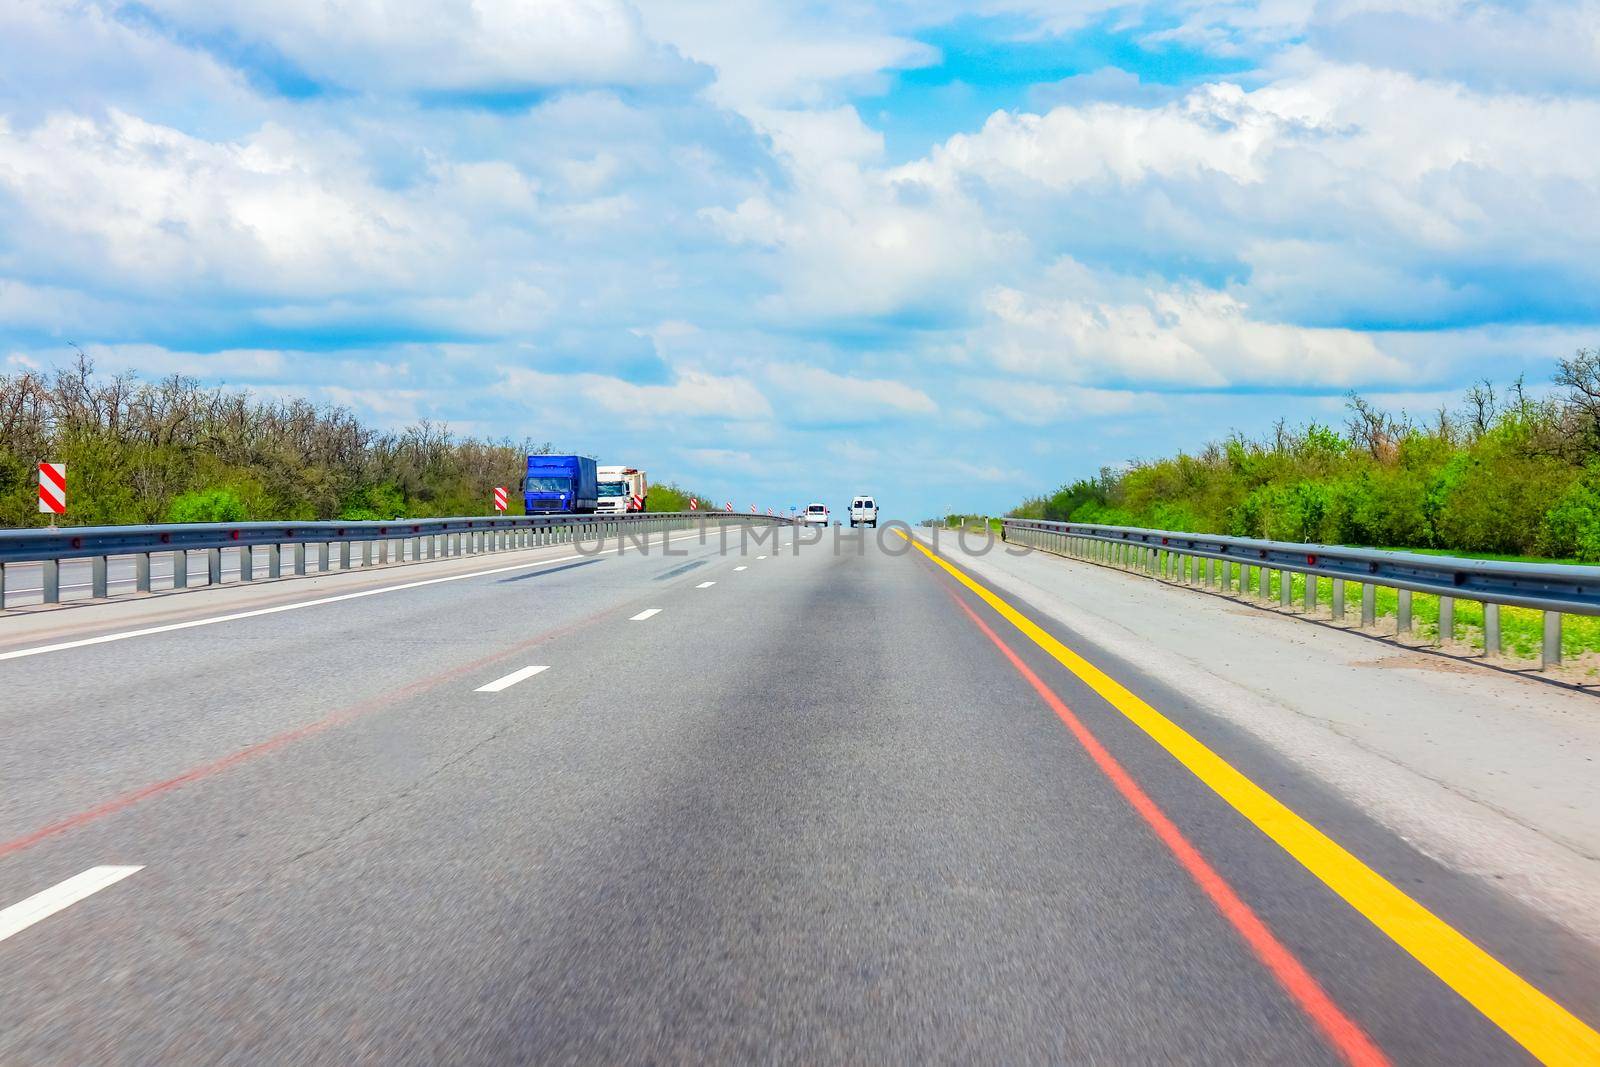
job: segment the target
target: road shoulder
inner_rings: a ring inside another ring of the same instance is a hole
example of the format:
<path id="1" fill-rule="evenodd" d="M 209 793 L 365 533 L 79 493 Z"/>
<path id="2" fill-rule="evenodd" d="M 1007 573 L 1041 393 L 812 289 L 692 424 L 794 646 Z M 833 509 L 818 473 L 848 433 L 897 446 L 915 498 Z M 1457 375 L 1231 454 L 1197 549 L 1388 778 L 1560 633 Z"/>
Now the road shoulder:
<path id="1" fill-rule="evenodd" d="M 1321 780 L 1425 853 L 1457 870 L 1489 881 L 1592 943 L 1600 943 L 1600 790 L 1593 771 L 1600 760 L 1600 704 L 1591 696 L 1464 665 L 1445 672 L 1416 652 L 1262 612 L 1238 603 L 1048 554 L 964 551 L 954 538 L 941 539 L 940 550 L 983 580 L 1024 599 L 1087 642 L 1190 697 L 1204 711 L 1245 730 Z"/>

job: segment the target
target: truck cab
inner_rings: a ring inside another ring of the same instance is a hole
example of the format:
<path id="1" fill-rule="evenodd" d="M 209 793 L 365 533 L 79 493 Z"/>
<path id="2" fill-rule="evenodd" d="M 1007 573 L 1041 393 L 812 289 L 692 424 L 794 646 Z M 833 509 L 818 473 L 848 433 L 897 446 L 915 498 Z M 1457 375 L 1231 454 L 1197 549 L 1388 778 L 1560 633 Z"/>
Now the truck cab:
<path id="1" fill-rule="evenodd" d="M 645 472 L 639 469 L 625 466 L 607 465 L 598 468 L 597 512 L 605 514 L 620 514 L 645 510 L 647 500 L 648 484 Z"/>
<path id="2" fill-rule="evenodd" d="M 592 458 L 577 456 L 529 455 L 522 487 L 526 514 L 569 513 L 578 514 L 595 512 L 598 503 L 596 463 Z"/>

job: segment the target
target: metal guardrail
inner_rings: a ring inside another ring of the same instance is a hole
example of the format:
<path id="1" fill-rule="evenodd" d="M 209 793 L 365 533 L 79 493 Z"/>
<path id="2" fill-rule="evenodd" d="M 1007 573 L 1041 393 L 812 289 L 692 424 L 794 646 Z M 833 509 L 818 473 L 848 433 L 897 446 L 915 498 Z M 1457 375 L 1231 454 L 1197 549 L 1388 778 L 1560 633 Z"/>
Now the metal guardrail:
<path id="1" fill-rule="evenodd" d="M 239 581 L 285 577 L 284 550 L 288 548 L 290 575 L 327 572 L 355 568 L 353 548 L 360 545 L 359 567 L 393 563 L 415 562 L 561 543 L 576 543 L 625 535 L 633 539 L 695 526 L 790 524 L 787 518 L 708 511 L 703 512 L 475 517 L 286 523 L 211 523 L 0 530 L 0 611 L 6 607 L 5 569 L 21 563 L 42 565 L 41 596 L 46 605 L 60 602 L 60 565 L 63 560 L 86 559 L 90 562 L 90 597 L 109 597 L 108 560 L 130 556 L 134 564 L 134 593 L 152 592 L 151 557 L 170 553 L 173 563 L 170 590 L 189 588 L 189 553 L 205 552 L 208 586 L 223 583 L 223 550 L 237 550 Z M 264 573 L 257 575 L 256 552 L 266 555 Z M 308 559 L 308 547 L 317 550 L 314 562 Z"/>
<path id="2" fill-rule="evenodd" d="M 1375 588 L 1397 589 L 1396 634 L 1412 632 L 1412 594 L 1419 592 L 1439 597 L 1441 640 L 1454 640 L 1454 602 L 1462 599 L 1483 604 L 1485 654 L 1498 657 L 1502 650 L 1499 608 L 1508 605 L 1544 611 L 1542 662 L 1545 667 L 1560 663 L 1562 614 L 1600 615 L 1600 567 L 1505 562 L 1114 526 L 1005 518 L 1001 523 L 1006 541 L 1143 573 L 1180 584 L 1208 586 L 1249 595 L 1253 577 L 1258 598 L 1269 599 L 1274 572 L 1279 576 L 1279 604 L 1292 606 L 1291 574 L 1304 574 L 1303 605 L 1305 613 L 1317 611 L 1320 579 L 1330 580 L 1333 617 L 1344 619 L 1347 584 L 1360 584 L 1361 626 L 1376 626 Z"/>

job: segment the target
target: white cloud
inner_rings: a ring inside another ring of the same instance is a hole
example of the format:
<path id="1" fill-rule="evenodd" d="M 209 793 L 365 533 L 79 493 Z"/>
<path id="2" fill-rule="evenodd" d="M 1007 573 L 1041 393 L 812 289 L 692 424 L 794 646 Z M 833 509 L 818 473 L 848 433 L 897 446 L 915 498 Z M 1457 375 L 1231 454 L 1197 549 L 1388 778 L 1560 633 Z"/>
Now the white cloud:
<path id="1" fill-rule="evenodd" d="M 714 67 L 717 77 L 710 94 L 720 103 L 741 110 L 780 107 L 825 107 L 837 103 L 844 91 L 869 92 L 886 87 L 885 71 L 928 65 L 937 59 L 938 51 L 912 38 L 885 29 L 886 18 L 868 6 L 829 7 L 754 0 L 640 0 L 643 17 L 650 30 L 688 56 Z"/>
<path id="2" fill-rule="evenodd" d="M 937 411 L 937 404 L 923 391 L 897 380 L 856 378 L 836 374 L 818 367 L 795 364 L 773 364 L 766 369 L 766 379 L 780 392 L 789 416 L 803 421 L 852 422 L 876 420 L 887 416 L 930 415 Z"/>
<path id="3" fill-rule="evenodd" d="M 8 113 L 35 118 L 60 109 L 98 110 L 112 97 L 147 114 L 193 114 L 195 101 L 204 100 L 218 125 L 229 125 L 240 111 L 255 112 L 253 95 L 242 75 L 214 58 L 186 47 L 135 21 L 119 19 L 111 8 L 81 0 L 8 0 L 0 6 L 0 97 Z"/>
<path id="4" fill-rule="evenodd" d="M 1142 288 L 1127 279 L 1110 286 L 1073 263 L 1059 265 L 1044 293 L 997 287 L 986 298 L 987 322 L 974 333 L 969 344 L 1006 371 L 1083 382 L 1143 382 L 1171 387 L 1212 388 L 1261 383 L 1342 387 L 1364 382 L 1405 380 L 1413 371 L 1404 362 L 1385 353 L 1370 336 L 1353 330 L 1304 328 L 1282 323 L 1255 321 L 1237 297 L 1195 285 L 1148 285 Z"/>
<path id="5" fill-rule="evenodd" d="M 972 275 L 1020 253 L 1026 244 L 1019 234 L 993 231 L 976 204 L 957 196 L 934 202 L 899 181 L 896 173 L 872 166 L 878 136 L 865 129 L 853 109 L 844 108 L 825 114 L 763 112 L 763 117 L 793 181 L 789 190 L 769 190 L 748 198 L 732 210 L 712 209 L 706 215 L 728 238 L 780 254 L 772 264 L 780 291 L 762 306 L 780 320 L 845 318 L 894 314 L 909 308 L 931 310 L 962 298 L 961 291 Z"/>
<path id="6" fill-rule="evenodd" d="M 273 4 L 217 3 L 212 0 L 141 0 L 143 7 L 188 33 L 217 34 L 267 45 L 318 82 L 359 89 L 509 92 L 554 86 L 607 84 L 643 86 L 685 82 L 697 76 L 692 66 L 647 36 L 634 9 L 622 0 L 474 0 L 470 3 L 414 3 L 400 0 L 276 0 Z"/>
<path id="7" fill-rule="evenodd" d="M 767 399 L 751 382 L 739 378 L 719 376 L 688 369 L 680 371 L 670 384 L 637 384 L 617 378 L 587 373 L 556 375 L 514 366 L 502 366 L 500 386 L 508 394 L 543 398 L 560 397 L 580 399 L 589 409 L 608 414 L 652 421 L 689 416 L 713 416 L 736 421 L 765 419 L 773 413 Z"/>
<path id="8" fill-rule="evenodd" d="M 1158 410 L 1166 403 L 1162 395 L 1145 392 L 1068 386 L 1035 380 L 969 379 L 962 382 L 962 394 L 984 403 L 997 418 L 1033 425 L 1043 425 L 1071 419 L 1090 419 Z"/>
<path id="9" fill-rule="evenodd" d="M 244 141 L 214 144 L 115 110 L 103 120 L 57 115 L 30 129 L 16 129 L 0 117 L 0 191 L 23 208 L 11 217 L 10 248 L 0 263 L 16 271 L 37 270 L 42 261 L 111 290 L 148 291 L 177 283 L 269 294 L 314 293 L 325 296 L 408 284 L 438 258 L 438 235 L 401 197 L 377 188 L 290 131 L 270 125 Z"/>

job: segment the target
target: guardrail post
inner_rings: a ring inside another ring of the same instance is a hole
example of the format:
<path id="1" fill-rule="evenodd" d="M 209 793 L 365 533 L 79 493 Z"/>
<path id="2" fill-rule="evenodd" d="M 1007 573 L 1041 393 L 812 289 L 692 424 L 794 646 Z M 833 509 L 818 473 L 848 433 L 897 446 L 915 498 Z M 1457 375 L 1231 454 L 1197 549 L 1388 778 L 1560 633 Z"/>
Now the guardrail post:
<path id="1" fill-rule="evenodd" d="M 239 548 L 239 559 L 240 581 L 245 582 L 250 582 L 254 580 L 253 565 L 253 546 L 243 543 Z"/>
<path id="2" fill-rule="evenodd" d="M 351 542 L 342 540 L 339 544 L 339 565 L 341 570 L 347 570 L 351 568 L 352 564 L 352 553 Z"/>
<path id="3" fill-rule="evenodd" d="M 1371 582 L 1362 584 L 1361 605 L 1361 624 L 1365 627 L 1376 626 L 1376 607 L 1375 598 L 1376 588 Z"/>
<path id="4" fill-rule="evenodd" d="M 221 549 L 217 548 L 207 549 L 207 569 L 208 585 L 220 585 L 222 580 L 222 572 Z"/>
<path id="5" fill-rule="evenodd" d="M 372 547 L 372 542 L 368 541 L 361 541 L 361 563 L 362 567 L 368 567 L 372 565 L 373 558 Z"/>
<path id="6" fill-rule="evenodd" d="M 420 537 L 415 537 L 411 539 L 412 543 L 411 560 L 415 562 L 421 559 L 422 550 Z"/>
<path id="7" fill-rule="evenodd" d="M 1412 603 L 1413 595 L 1411 590 L 1399 589 L 1397 596 L 1396 635 L 1412 632 Z"/>
<path id="8" fill-rule="evenodd" d="M 1343 579 L 1331 579 L 1332 585 L 1332 616 L 1335 621 L 1343 622 L 1346 614 L 1345 606 L 1346 590 L 1346 584 Z"/>
<path id="9" fill-rule="evenodd" d="M 135 584 L 136 592 L 147 593 L 151 591 L 151 557 L 149 552 L 142 552 L 134 554 L 135 570 Z"/>
<path id="10" fill-rule="evenodd" d="M 268 579 L 276 579 L 281 577 L 281 560 L 282 556 L 281 545 L 275 543 L 268 546 Z"/>
<path id="11" fill-rule="evenodd" d="M 1292 572 L 1286 569 L 1279 569 L 1280 587 L 1280 608 L 1289 608 L 1292 604 Z"/>
<path id="12" fill-rule="evenodd" d="M 1438 596 L 1439 618 L 1435 642 L 1442 647 L 1448 646 L 1454 642 L 1454 615 L 1455 597 Z"/>
<path id="13" fill-rule="evenodd" d="M 378 563 L 381 565 L 387 564 L 389 559 L 389 548 L 390 542 L 388 538 L 383 538 L 378 543 Z"/>
<path id="14" fill-rule="evenodd" d="M 5 563 L 0 560 L 0 611 L 5 611 Z"/>
<path id="15" fill-rule="evenodd" d="M 331 547 L 328 542 L 322 542 L 318 544 L 318 568 L 319 572 L 327 572 L 330 568 L 330 563 Z"/>
<path id="16" fill-rule="evenodd" d="M 426 540 L 426 557 L 429 561 L 436 559 L 438 535 L 429 535 Z"/>
<path id="17" fill-rule="evenodd" d="M 303 541 L 291 546 L 293 573 L 298 576 L 304 576 L 307 572 L 307 556 L 306 545 Z"/>
<path id="18" fill-rule="evenodd" d="M 1501 655 L 1503 647 L 1501 633 L 1500 605 L 1496 603 L 1484 602 L 1482 606 L 1484 619 L 1484 658 L 1497 658 Z"/>
<path id="19" fill-rule="evenodd" d="M 41 577 L 43 602 L 47 604 L 59 603 L 60 598 L 59 585 L 59 560 L 52 559 L 43 561 Z"/>
<path id="20" fill-rule="evenodd" d="M 1543 631 L 1541 669 L 1547 669 L 1559 665 L 1562 660 L 1561 636 L 1562 626 L 1562 617 L 1560 612 L 1546 610 L 1543 614 Z"/>
<path id="21" fill-rule="evenodd" d="M 1317 609 L 1319 588 L 1319 582 L 1316 575 L 1307 572 L 1305 579 L 1305 584 L 1303 588 L 1303 608 L 1306 615 L 1314 615 Z"/>
<path id="22" fill-rule="evenodd" d="M 1271 570 L 1264 566 L 1257 566 L 1257 575 L 1258 594 L 1261 600 L 1270 600 L 1271 584 Z"/>
<path id="23" fill-rule="evenodd" d="M 91 597 L 98 599 L 104 599 L 108 596 L 107 579 L 107 559 L 103 554 L 91 558 Z"/>
<path id="24" fill-rule="evenodd" d="M 188 551 L 181 549 L 172 552 L 173 589 L 186 589 L 188 584 Z"/>

